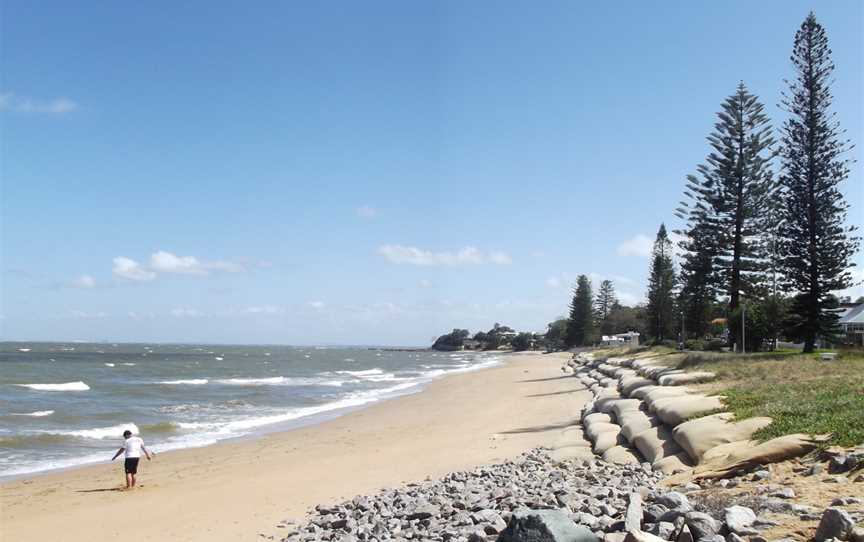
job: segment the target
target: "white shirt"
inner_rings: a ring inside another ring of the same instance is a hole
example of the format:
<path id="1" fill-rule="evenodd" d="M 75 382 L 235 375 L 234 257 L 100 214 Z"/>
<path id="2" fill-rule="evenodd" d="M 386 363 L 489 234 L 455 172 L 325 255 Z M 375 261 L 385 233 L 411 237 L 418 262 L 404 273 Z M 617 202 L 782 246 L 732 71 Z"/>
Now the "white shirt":
<path id="1" fill-rule="evenodd" d="M 141 456 L 142 449 L 144 445 L 143 441 L 140 437 L 136 436 L 132 436 L 125 440 L 123 448 L 125 452 L 124 457 L 127 458 L 140 458 Z"/>

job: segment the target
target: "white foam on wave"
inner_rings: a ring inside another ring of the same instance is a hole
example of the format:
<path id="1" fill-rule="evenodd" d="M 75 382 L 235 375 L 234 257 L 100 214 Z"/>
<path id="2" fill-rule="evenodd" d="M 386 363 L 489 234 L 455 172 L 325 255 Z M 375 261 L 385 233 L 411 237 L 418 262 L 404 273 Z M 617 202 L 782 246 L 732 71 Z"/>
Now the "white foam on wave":
<path id="1" fill-rule="evenodd" d="M 361 377 L 366 377 L 376 375 L 380 375 L 385 374 L 383 370 L 379 368 L 373 368 L 373 369 L 353 371 L 346 370 L 340 371 L 336 371 L 337 374 L 347 374 L 352 376 Z"/>
<path id="2" fill-rule="evenodd" d="M 278 376 L 279 377 L 257 378 L 233 378 L 216 380 L 217 383 L 229 385 L 275 385 L 287 383 L 286 377 Z"/>
<path id="3" fill-rule="evenodd" d="M 124 366 L 134 366 L 137 364 L 135 363 L 123 363 Z"/>
<path id="4" fill-rule="evenodd" d="M 178 424 L 179 428 L 190 430 L 205 430 L 209 434 L 221 439 L 245 435 L 250 431 L 264 426 L 287 422 L 315 415 L 348 408 L 356 407 L 378 401 L 385 397 L 420 385 L 419 381 L 407 382 L 386 388 L 352 393 L 339 400 L 315 406 L 294 408 L 282 413 L 225 422 L 182 422 Z"/>
<path id="5" fill-rule="evenodd" d="M 113 363 L 109 363 L 107 362 L 103 364 L 107 367 L 115 367 L 115 364 Z"/>
<path id="6" fill-rule="evenodd" d="M 185 379 L 166 381 L 161 381 L 157 384 L 174 385 L 202 385 L 206 384 L 210 381 L 206 379 Z"/>
<path id="7" fill-rule="evenodd" d="M 17 386 L 24 387 L 38 391 L 86 391 L 91 388 L 85 383 L 81 381 L 77 381 L 75 382 L 49 384 L 36 383 L 32 384 L 17 384 Z"/>
<path id="8" fill-rule="evenodd" d="M 12 413 L 12 415 L 19 416 L 41 417 L 45 417 L 54 414 L 55 410 L 47 410 L 43 411 L 38 411 L 27 413 Z"/>
<path id="9" fill-rule="evenodd" d="M 113 426 L 81 430 L 63 432 L 60 434 L 83 438 L 94 439 L 117 438 L 121 438 L 124 431 L 128 430 L 136 435 L 140 432 L 138 427 L 133 423 L 126 423 Z"/>

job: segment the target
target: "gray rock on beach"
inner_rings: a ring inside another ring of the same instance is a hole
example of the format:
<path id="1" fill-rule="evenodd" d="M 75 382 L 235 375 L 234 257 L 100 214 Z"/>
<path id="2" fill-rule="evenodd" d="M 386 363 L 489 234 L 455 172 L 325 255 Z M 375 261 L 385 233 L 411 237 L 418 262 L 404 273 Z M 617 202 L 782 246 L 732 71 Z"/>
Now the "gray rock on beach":
<path id="1" fill-rule="evenodd" d="M 836 507 L 832 507 L 825 510 L 822 516 L 814 538 L 815 542 L 820 542 L 832 539 L 846 540 L 852 530 L 855 526 L 855 522 L 845 510 Z"/>
<path id="2" fill-rule="evenodd" d="M 738 535 L 754 535 L 758 532 L 752 527 L 756 520 L 756 513 L 751 509 L 746 507 L 735 505 L 725 509 L 725 522 L 729 531 Z"/>
<path id="3" fill-rule="evenodd" d="M 521 510 L 513 513 L 506 528 L 498 538 L 498 542 L 599 542 L 598 538 L 588 529 L 574 523 L 565 512 L 557 510 Z"/>

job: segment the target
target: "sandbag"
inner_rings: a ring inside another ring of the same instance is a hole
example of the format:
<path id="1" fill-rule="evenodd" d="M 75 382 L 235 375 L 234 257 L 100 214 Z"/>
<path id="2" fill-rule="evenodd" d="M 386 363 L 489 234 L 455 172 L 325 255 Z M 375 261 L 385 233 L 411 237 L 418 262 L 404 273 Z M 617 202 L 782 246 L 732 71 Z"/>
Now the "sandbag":
<path id="1" fill-rule="evenodd" d="M 678 388 L 674 388 L 658 386 L 658 387 L 646 393 L 642 400 L 645 402 L 649 412 L 654 412 L 654 405 L 656 401 L 671 397 L 679 397 L 690 394 L 690 389 L 682 387 Z"/>
<path id="2" fill-rule="evenodd" d="M 617 431 L 611 431 L 600 433 L 594 441 L 592 448 L 595 454 L 601 455 L 611 448 L 620 444 L 623 444 L 622 439 L 620 436 L 620 426 Z"/>
<path id="3" fill-rule="evenodd" d="M 605 451 L 602 456 L 603 460 L 609 463 L 620 465 L 628 465 L 632 464 L 636 465 L 640 464 L 640 458 L 629 449 L 623 446 L 617 445 L 619 446 L 614 446 Z"/>
<path id="4" fill-rule="evenodd" d="M 658 381 L 661 386 L 675 386 L 707 382 L 712 380 L 717 376 L 713 373 L 709 372 L 691 372 L 693 373 L 669 374 L 665 374 L 659 377 Z"/>
<path id="5" fill-rule="evenodd" d="M 668 475 L 684 472 L 688 472 L 693 469 L 693 465 L 688 455 L 684 451 L 677 454 L 665 457 L 653 463 L 651 468 L 655 471 L 658 471 Z"/>
<path id="6" fill-rule="evenodd" d="M 598 412 L 610 413 L 615 400 L 621 399 L 617 390 L 607 389 L 602 391 L 597 397 L 595 403 L 595 407 Z"/>
<path id="7" fill-rule="evenodd" d="M 630 394 L 630 398 L 634 398 L 639 399 L 644 401 L 647 394 L 655 390 L 667 390 L 671 388 L 662 387 L 658 385 L 653 384 L 634 389 Z M 648 406 L 646 402 L 646 407 Z"/>
<path id="8" fill-rule="evenodd" d="M 611 403 L 611 413 L 617 421 L 624 412 L 639 410 L 642 404 L 642 402 L 637 399 L 620 399 Z"/>
<path id="9" fill-rule="evenodd" d="M 634 437 L 641 432 L 656 426 L 660 425 L 660 420 L 654 415 L 650 415 L 643 411 L 640 410 L 636 411 L 629 411 L 622 414 L 617 420 L 622 429 L 621 434 L 627 441 L 632 443 Z"/>
<path id="10" fill-rule="evenodd" d="M 658 417 L 665 423 L 671 426 L 676 426 L 688 420 L 711 412 L 726 409 L 721 396 L 687 395 L 689 396 L 673 397 L 659 400 L 654 403 L 654 410 Z"/>
<path id="11" fill-rule="evenodd" d="M 763 417 L 757 417 L 734 421 L 734 413 L 721 413 L 691 420 L 678 425 L 673 431 L 673 438 L 689 456 L 695 464 L 699 464 L 706 451 L 719 445 L 750 439 L 755 432 L 771 423 L 771 418 Z"/>
<path id="12" fill-rule="evenodd" d="M 622 377 L 619 381 L 619 390 L 623 396 L 630 397 L 635 390 L 642 387 L 654 385 L 654 381 L 648 378 L 636 375 L 628 376 Z"/>
<path id="13" fill-rule="evenodd" d="M 669 456 L 677 454 L 683 451 L 672 438 L 671 430 L 661 424 L 637 434 L 633 439 L 632 443 L 647 461 L 653 465 L 657 461 Z"/>
<path id="14" fill-rule="evenodd" d="M 750 441 L 742 446 L 733 447 L 729 444 L 725 445 L 727 452 L 724 456 L 706 453 L 705 456 L 713 456 L 712 461 L 703 463 L 694 470 L 693 479 L 705 479 L 731 477 L 741 472 L 747 471 L 761 465 L 783 461 L 805 455 L 830 439 L 830 435 L 811 436 L 803 434 L 793 434 L 776 438 L 760 444 Z"/>
<path id="15" fill-rule="evenodd" d="M 612 423 L 612 417 L 608 414 L 597 412 L 593 412 L 584 417 L 583 421 L 583 425 L 587 426 L 594 423 Z"/>
<path id="16" fill-rule="evenodd" d="M 617 434 L 621 432 L 621 428 L 619 425 L 610 423 L 597 422 L 585 426 L 584 433 L 592 442 L 596 441 L 599 435 L 608 432 L 613 432 Z"/>

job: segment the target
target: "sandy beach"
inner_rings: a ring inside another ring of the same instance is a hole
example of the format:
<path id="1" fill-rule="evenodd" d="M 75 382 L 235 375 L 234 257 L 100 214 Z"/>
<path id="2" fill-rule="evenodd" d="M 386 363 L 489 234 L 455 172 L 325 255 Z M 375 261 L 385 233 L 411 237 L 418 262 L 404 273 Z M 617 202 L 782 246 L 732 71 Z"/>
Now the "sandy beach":
<path id="1" fill-rule="evenodd" d="M 279 522 L 288 518 L 301 519 L 311 506 L 480 465 L 508 459 L 536 446 L 560 447 L 568 443 L 566 429 L 572 425 L 589 393 L 575 379 L 565 377 L 559 368 L 569 354 L 517 354 L 506 356 L 504 365 L 475 372 L 455 375 L 433 382 L 423 392 L 396 398 L 315 426 L 207 447 L 162 453 L 139 470 L 141 487 L 131 492 L 122 491 L 122 463 L 109 463 L 113 448 L 106 449 L 106 463 L 17 480 L 0 485 L 0 538 L 4 541 L 99 541 L 121 537 L 125 541 L 152 540 L 212 541 L 217 540 L 259 540 L 259 534 L 280 535 Z"/>

